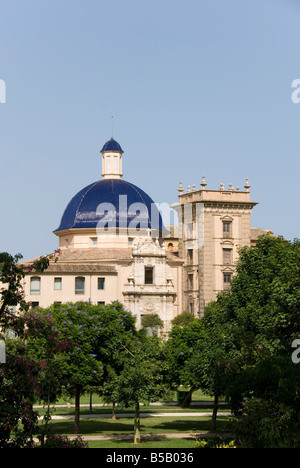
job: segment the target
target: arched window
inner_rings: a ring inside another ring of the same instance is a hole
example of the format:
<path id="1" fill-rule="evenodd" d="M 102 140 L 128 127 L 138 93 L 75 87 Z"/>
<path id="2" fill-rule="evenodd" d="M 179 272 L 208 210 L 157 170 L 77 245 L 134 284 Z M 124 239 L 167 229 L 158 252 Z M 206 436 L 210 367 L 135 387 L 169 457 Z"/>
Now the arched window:
<path id="1" fill-rule="evenodd" d="M 75 294 L 84 294 L 85 292 L 85 278 L 83 277 L 76 277 L 75 280 Z"/>
<path id="2" fill-rule="evenodd" d="M 30 294 L 33 295 L 40 295 L 40 290 L 41 278 L 39 277 L 31 277 L 30 282 Z"/>

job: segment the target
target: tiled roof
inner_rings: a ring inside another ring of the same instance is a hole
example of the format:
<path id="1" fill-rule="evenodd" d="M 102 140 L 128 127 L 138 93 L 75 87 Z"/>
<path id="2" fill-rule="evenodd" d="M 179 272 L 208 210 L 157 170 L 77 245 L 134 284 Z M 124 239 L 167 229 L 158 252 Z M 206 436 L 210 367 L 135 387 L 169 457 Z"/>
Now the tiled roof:
<path id="1" fill-rule="evenodd" d="M 95 248 L 69 249 L 61 250 L 60 255 L 56 254 L 52 254 L 54 259 L 50 260 L 49 266 L 45 271 L 45 273 L 80 273 L 78 272 L 86 273 L 92 272 L 106 273 L 113 273 L 116 271 L 115 266 L 111 263 L 125 262 L 125 263 L 133 261 L 132 253 L 132 249 L 128 248 L 118 249 L 104 249 L 93 247 Z M 167 262 L 183 263 L 182 259 L 172 253 L 167 251 Z M 37 258 L 22 262 L 23 265 L 31 265 Z"/>
<path id="2" fill-rule="evenodd" d="M 66 264 L 56 263 L 52 262 L 46 270 L 45 273 L 112 273 L 116 272 L 115 267 L 110 265 L 92 264 Z"/>
<path id="3" fill-rule="evenodd" d="M 166 251 L 167 257 L 167 261 L 172 262 L 181 262 L 183 265 L 184 261 L 184 260 L 173 253 L 168 251 Z"/>
<path id="4" fill-rule="evenodd" d="M 65 262 L 78 262 L 85 261 L 92 262 L 101 261 L 128 260 L 132 260 L 132 249 L 105 249 L 94 247 L 95 248 L 72 249 L 67 249 L 61 250 L 61 254 L 58 258 L 58 263 Z"/>
<path id="5" fill-rule="evenodd" d="M 255 227 L 251 227 L 250 231 L 251 235 L 251 240 L 257 240 L 259 236 L 266 234 L 270 234 L 273 235 L 273 232 L 271 230 L 267 230 Z"/>

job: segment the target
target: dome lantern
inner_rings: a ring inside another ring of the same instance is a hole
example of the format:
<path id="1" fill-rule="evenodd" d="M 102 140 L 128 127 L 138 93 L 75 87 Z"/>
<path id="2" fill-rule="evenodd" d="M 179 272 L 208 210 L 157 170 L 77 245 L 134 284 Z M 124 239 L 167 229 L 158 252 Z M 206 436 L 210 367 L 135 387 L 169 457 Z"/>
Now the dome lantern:
<path id="1" fill-rule="evenodd" d="M 102 155 L 102 179 L 122 179 L 123 174 L 122 173 L 122 157 L 123 151 L 121 147 L 118 142 L 112 138 L 105 143 L 101 151 Z"/>

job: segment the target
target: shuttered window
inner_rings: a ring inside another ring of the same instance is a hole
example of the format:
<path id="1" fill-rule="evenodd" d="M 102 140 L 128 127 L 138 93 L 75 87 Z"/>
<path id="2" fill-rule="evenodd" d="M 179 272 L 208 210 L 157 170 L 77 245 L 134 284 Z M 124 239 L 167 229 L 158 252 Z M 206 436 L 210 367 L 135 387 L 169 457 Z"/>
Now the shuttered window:
<path id="1" fill-rule="evenodd" d="M 223 264 L 226 265 L 231 265 L 232 263 L 232 249 L 223 249 Z"/>

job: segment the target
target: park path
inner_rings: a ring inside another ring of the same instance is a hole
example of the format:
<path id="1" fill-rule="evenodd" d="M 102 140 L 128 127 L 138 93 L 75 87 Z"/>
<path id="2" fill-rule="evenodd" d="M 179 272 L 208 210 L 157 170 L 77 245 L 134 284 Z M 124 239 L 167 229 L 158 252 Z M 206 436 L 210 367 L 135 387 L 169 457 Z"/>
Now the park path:
<path id="1" fill-rule="evenodd" d="M 213 413 L 207 412 L 167 412 L 163 413 L 153 412 L 154 413 L 148 412 L 141 413 L 140 414 L 140 418 L 157 417 L 203 417 L 207 416 L 211 417 Z M 112 414 L 110 413 L 100 414 L 90 414 L 81 414 L 79 419 L 92 419 L 111 418 Z M 50 419 L 57 420 L 69 420 L 74 419 L 75 415 L 53 415 Z M 134 413 L 121 413 L 116 415 L 117 419 L 128 418 L 132 418 L 135 416 Z M 230 416 L 233 415 L 229 412 L 221 412 L 218 416 Z M 38 418 L 43 419 L 43 415 Z"/>
<path id="2" fill-rule="evenodd" d="M 224 433 L 220 434 L 213 432 L 205 432 L 201 433 L 171 433 L 149 434 L 141 434 L 141 440 L 160 439 L 194 439 L 215 438 L 219 436 L 223 438 L 232 437 L 232 434 L 228 433 Z M 110 440 L 126 440 L 133 441 L 134 435 L 132 434 L 120 434 L 116 435 L 112 434 L 106 435 L 81 435 L 80 437 L 85 441 Z M 74 439 L 78 436 L 68 436 L 70 440 Z"/>

